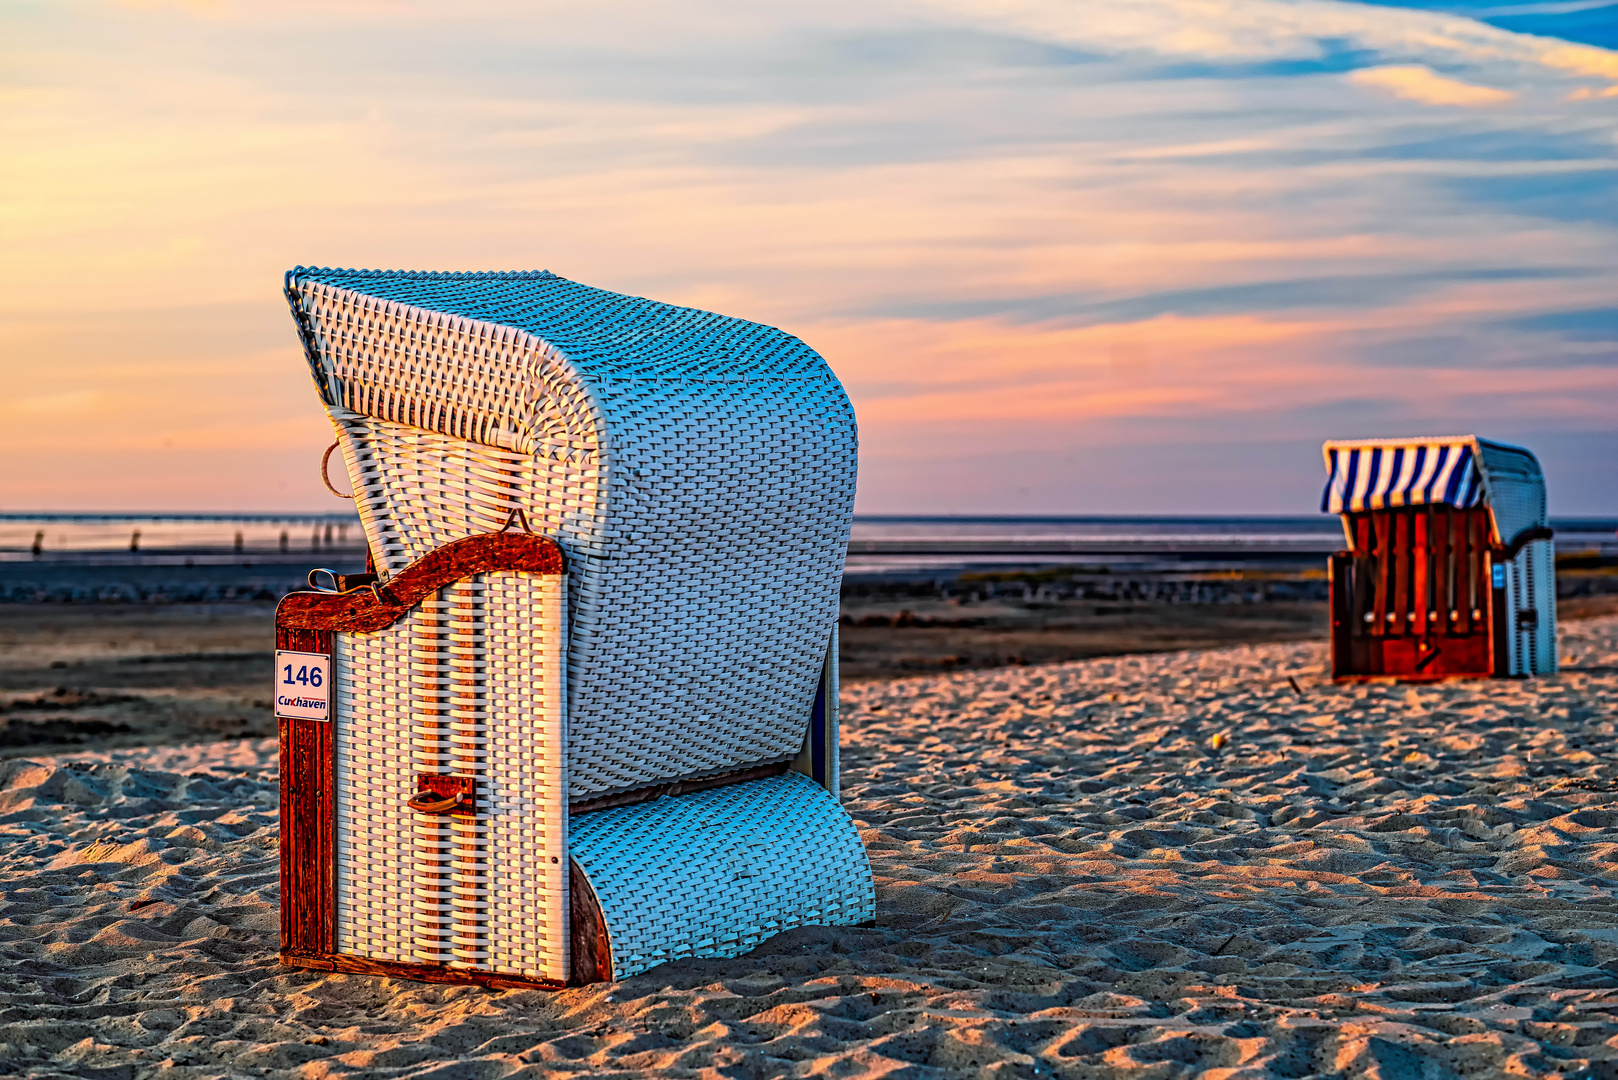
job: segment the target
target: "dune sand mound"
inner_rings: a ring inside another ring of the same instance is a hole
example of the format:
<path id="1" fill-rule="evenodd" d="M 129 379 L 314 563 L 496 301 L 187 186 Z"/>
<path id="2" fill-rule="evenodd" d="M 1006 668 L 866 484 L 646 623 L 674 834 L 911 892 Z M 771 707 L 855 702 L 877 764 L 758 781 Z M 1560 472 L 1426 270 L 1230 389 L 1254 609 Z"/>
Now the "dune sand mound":
<path id="1" fill-rule="evenodd" d="M 277 900 L 274 747 L 268 741 L 0 762 L 0 1073 L 35 1076 L 198 1075 L 489 1077 L 579 1074 L 1108 1077 L 1618 1075 L 1618 634 L 1618 620 L 1596 620 L 1564 632 L 1564 675 L 1535 681 L 1337 688 L 1323 681 L 1320 646 L 1278 646 L 1119 659 L 861 685 L 846 693 L 845 794 L 869 847 L 879 886 L 877 928 L 795 930 L 736 960 L 673 963 L 622 983 L 553 993 L 445 987 L 279 969 L 274 955 Z"/>

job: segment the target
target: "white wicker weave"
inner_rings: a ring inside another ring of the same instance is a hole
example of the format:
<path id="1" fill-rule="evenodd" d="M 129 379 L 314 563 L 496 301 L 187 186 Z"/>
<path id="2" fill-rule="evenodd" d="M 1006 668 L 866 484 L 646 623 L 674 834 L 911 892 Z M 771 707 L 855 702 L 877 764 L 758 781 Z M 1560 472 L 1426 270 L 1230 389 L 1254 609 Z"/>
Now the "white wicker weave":
<path id="1" fill-rule="evenodd" d="M 841 387 L 819 356 L 797 339 L 758 324 L 591 289 L 549 274 L 427 274 L 299 269 L 288 278 L 318 386 L 338 430 L 370 546 L 385 575 L 455 538 L 501 528 L 520 507 L 533 530 L 556 538 L 570 559 L 569 784 L 575 799 L 791 758 L 798 753 L 833 623 L 852 509 L 856 456 L 855 418 Z"/>
<path id="2" fill-rule="evenodd" d="M 1543 676 L 1557 674 L 1559 667 L 1556 628 L 1555 561 L 1554 540 L 1544 540 L 1525 544 L 1515 557 L 1498 565 L 1507 599 L 1507 617 L 1515 631 L 1509 634 L 1507 652 L 1507 674 L 1515 676 Z M 1527 611 L 1535 612 L 1533 620 L 1525 624 L 1521 614 Z"/>
<path id="3" fill-rule="evenodd" d="M 337 948 L 340 953 L 369 959 L 443 964 L 560 981 L 568 978 L 567 837 L 563 708 L 565 597 L 559 575 L 490 573 L 445 587 L 394 626 L 374 633 L 338 633 L 333 636 L 337 762 Z M 475 777 L 479 813 L 468 818 L 413 814 L 406 806 L 421 772 Z"/>
<path id="4" fill-rule="evenodd" d="M 619 979 L 673 959 L 695 956 L 728 957 L 743 953 L 775 934 L 801 925 L 862 923 L 874 918 L 874 887 L 865 851 L 853 822 L 837 800 L 803 774 L 792 772 L 696 793 L 579 815 L 572 822 L 571 852 L 587 874 L 611 930 L 612 976 Z"/>

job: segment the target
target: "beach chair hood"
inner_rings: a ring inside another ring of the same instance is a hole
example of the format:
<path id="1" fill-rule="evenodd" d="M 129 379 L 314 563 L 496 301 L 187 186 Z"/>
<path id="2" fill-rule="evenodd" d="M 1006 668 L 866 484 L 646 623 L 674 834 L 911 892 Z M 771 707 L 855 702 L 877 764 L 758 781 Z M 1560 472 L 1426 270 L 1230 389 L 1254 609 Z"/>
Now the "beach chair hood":
<path id="1" fill-rule="evenodd" d="M 1527 449 L 1470 435 L 1326 441 L 1323 450 L 1328 477 L 1320 510 L 1338 515 L 1421 505 L 1445 505 L 1458 509 L 1485 508 L 1495 544 L 1509 549 L 1548 526 L 1545 478 L 1536 457 Z"/>
<path id="2" fill-rule="evenodd" d="M 584 286 L 548 272 L 456 274 L 299 268 L 286 275 L 286 289 L 317 389 L 336 427 L 377 571 L 384 579 L 453 539 L 519 525 L 556 540 L 568 557 L 568 663 L 569 795 L 574 799 L 789 759 L 799 752 L 838 613 L 841 573 L 852 516 L 857 448 L 855 414 L 825 360 L 800 340 L 770 326 Z"/>

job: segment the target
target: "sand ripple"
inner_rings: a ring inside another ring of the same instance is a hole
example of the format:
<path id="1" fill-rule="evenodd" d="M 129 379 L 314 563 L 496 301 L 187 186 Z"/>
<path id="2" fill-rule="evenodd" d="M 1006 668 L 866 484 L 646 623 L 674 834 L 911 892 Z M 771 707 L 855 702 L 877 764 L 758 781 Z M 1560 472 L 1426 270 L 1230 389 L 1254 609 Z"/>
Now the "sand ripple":
<path id="1" fill-rule="evenodd" d="M 879 926 L 868 930 L 796 930 L 737 960 L 672 964 L 620 984 L 555 993 L 482 991 L 280 970 L 274 959 L 277 893 L 273 744 L 264 741 L 0 763 L 0 1073 L 41 1076 L 249 1075 L 471 1078 L 570 1074 L 1171 1077 L 1618 1076 L 1618 747 L 1612 705 L 1618 685 L 1618 619 L 1571 624 L 1564 634 L 1565 675 L 1537 681 L 1336 688 L 1321 680 L 1322 648 L 1285 646 L 1119 659 L 854 686 L 846 692 L 846 792 L 878 874 Z"/>

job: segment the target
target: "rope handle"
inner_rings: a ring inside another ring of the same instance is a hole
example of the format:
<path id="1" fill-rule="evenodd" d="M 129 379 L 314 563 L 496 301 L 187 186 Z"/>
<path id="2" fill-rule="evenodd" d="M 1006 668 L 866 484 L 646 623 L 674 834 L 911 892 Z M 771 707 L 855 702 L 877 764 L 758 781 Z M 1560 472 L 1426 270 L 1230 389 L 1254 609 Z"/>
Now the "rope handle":
<path id="1" fill-rule="evenodd" d="M 413 810 L 424 813 L 441 814 L 452 811 L 463 804 L 463 794 L 440 795 L 428 790 L 421 790 L 408 800 L 407 805 Z"/>
<path id="2" fill-rule="evenodd" d="M 339 448 L 341 442 L 335 441 L 325 451 L 321 459 L 320 476 L 323 484 L 330 493 L 339 498 L 346 499 L 354 499 L 354 493 L 345 494 L 337 491 L 330 481 L 328 474 L 329 459 L 333 452 Z"/>

